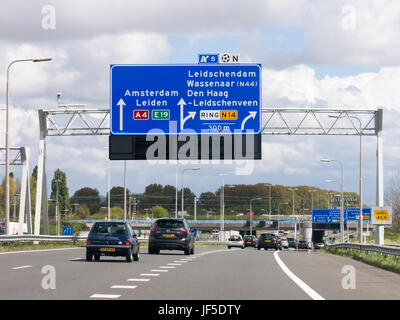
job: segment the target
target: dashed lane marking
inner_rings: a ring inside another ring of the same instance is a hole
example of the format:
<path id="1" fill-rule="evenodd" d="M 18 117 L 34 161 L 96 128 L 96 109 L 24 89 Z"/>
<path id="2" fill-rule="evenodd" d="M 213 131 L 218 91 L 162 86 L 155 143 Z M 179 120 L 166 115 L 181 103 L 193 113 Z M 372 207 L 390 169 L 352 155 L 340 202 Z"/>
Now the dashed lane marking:
<path id="1" fill-rule="evenodd" d="M 125 285 L 114 285 L 110 287 L 113 289 L 133 289 L 137 288 L 137 286 Z"/>
<path id="2" fill-rule="evenodd" d="M 33 266 L 31 265 L 27 265 L 23 266 L 16 267 L 10 268 L 14 270 L 29 268 Z"/>

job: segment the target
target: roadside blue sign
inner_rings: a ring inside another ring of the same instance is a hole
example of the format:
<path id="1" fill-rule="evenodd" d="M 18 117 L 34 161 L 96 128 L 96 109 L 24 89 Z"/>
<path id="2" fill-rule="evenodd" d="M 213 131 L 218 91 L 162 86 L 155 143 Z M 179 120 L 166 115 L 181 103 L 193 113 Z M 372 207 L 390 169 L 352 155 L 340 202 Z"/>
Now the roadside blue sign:
<path id="1" fill-rule="evenodd" d="M 315 223 L 329 223 L 329 209 L 313 209 L 312 212 L 312 222 Z"/>
<path id="2" fill-rule="evenodd" d="M 336 208 L 331 209 L 313 209 L 312 214 L 312 223 L 340 223 L 340 209 Z M 343 212 L 344 216 L 344 224 L 348 221 L 359 221 L 359 212 L 360 212 L 359 208 L 348 208 Z M 370 221 L 371 217 L 371 208 L 363 208 L 363 215 L 365 221 Z"/>
<path id="3" fill-rule="evenodd" d="M 348 208 L 346 209 L 347 219 L 350 221 L 358 221 L 359 219 L 360 208 Z M 362 209 L 363 215 L 363 220 L 366 221 L 370 221 L 371 219 L 371 208 L 364 208 Z"/>
<path id="4" fill-rule="evenodd" d="M 196 64 L 194 65 L 111 65 L 110 72 L 110 85 L 111 135 L 177 134 L 235 134 L 252 133 L 256 134 L 261 132 L 261 65 L 255 64 L 242 64 L 238 65 L 226 64 Z"/>
<path id="5" fill-rule="evenodd" d="M 65 236 L 72 236 L 74 233 L 73 226 L 63 226 L 62 229 L 62 235 Z"/>

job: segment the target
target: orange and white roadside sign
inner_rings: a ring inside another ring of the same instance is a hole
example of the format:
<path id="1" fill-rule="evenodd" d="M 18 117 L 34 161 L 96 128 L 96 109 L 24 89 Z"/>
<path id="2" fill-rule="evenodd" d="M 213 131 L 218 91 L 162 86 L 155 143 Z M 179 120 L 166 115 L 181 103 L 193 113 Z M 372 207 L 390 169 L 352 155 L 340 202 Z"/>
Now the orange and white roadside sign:
<path id="1" fill-rule="evenodd" d="M 373 225 L 391 225 L 392 223 L 392 207 L 388 206 L 384 206 L 386 207 L 372 207 L 371 210 L 371 221 Z"/>

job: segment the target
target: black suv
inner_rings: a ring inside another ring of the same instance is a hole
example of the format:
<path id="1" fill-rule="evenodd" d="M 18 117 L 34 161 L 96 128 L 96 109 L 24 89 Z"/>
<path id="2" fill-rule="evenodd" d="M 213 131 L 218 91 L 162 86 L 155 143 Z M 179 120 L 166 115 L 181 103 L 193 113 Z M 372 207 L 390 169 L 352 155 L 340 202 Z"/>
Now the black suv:
<path id="1" fill-rule="evenodd" d="M 258 241 L 256 236 L 252 235 L 245 235 L 244 238 L 244 242 L 245 246 L 251 246 L 255 248 L 257 248 L 257 243 Z"/>
<path id="2" fill-rule="evenodd" d="M 126 261 L 130 262 L 133 260 L 138 261 L 140 254 L 140 245 L 135 233 L 130 225 L 126 222 L 115 222 L 110 221 L 106 222 L 97 222 L 93 225 L 87 238 L 86 253 L 86 261 L 92 261 L 93 255 L 96 261 L 100 261 L 100 256 L 121 256 L 126 257 Z"/>
<path id="3" fill-rule="evenodd" d="M 279 238 L 277 235 L 270 233 L 264 233 L 262 234 L 261 234 L 258 240 L 257 250 L 258 249 L 259 251 L 262 247 L 263 248 L 266 250 L 271 248 L 277 250 L 282 250 L 281 244 L 280 243 Z"/>
<path id="4" fill-rule="evenodd" d="M 151 228 L 150 233 L 148 244 L 148 254 L 159 254 L 161 249 L 165 250 L 183 250 L 186 255 L 194 254 L 194 237 L 188 224 L 185 219 L 162 218 L 155 221 Z"/>

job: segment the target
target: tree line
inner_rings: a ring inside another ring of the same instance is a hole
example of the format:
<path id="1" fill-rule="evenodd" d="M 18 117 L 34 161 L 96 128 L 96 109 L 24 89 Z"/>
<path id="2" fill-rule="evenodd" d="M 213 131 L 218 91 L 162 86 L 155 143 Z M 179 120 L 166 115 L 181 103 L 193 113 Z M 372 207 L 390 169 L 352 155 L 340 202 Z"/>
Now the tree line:
<path id="1" fill-rule="evenodd" d="M 311 210 L 318 208 L 324 209 L 339 205 L 338 191 L 322 189 L 308 186 L 294 186 L 272 185 L 266 182 L 252 185 L 241 184 L 224 186 L 225 218 L 235 218 L 247 215 L 250 210 L 250 203 L 255 216 L 264 216 L 278 213 L 278 207 L 280 214 L 311 214 Z M 55 208 L 58 202 L 59 211 L 64 218 L 77 219 L 104 219 L 108 213 L 108 194 L 110 194 L 110 201 L 112 219 L 122 219 L 124 204 L 124 189 L 121 185 L 112 187 L 106 195 L 101 195 L 98 189 L 89 187 L 82 187 L 71 195 L 67 186 L 67 178 L 66 173 L 58 169 L 54 173 L 50 186 L 49 213 L 50 217 L 54 216 Z M 146 186 L 143 193 L 134 193 L 127 189 L 127 204 L 128 218 L 161 217 L 175 216 L 175 211 L 181 211 L 182 189 L 176 190 L 175 186 L 154 183 Z M 219 218 L 221 207 L 221 198 L 222 186 L 216 190 L 202 192 L 197 198 L 197 218 Z M 190 219 L 194 214 L 195 194 L 189 187 L 184 188 L 184 210 Z M 32 208 L 35 208 L 37 172 L 37 165 L 33 170 L 30 180 Z M 10 194 L 11 204 L 13 204 L 14 196 L 19 193 L 20 183 L 18 179 L 14 180 L 12 172 L 10 178 Z M 357 193 L 345 192 L 346 199 L 350 199 L 344 206 L 357 206 Z M 3 179 L 0 189 L 0 217 L 4 215 L 4 191 L 5 179 Z M 398 199 L 400 192 L 400 178 L 391 193 L 393 199 Z M 296 189 L 293 204 L 293 193 L 292 189 Z"/>

